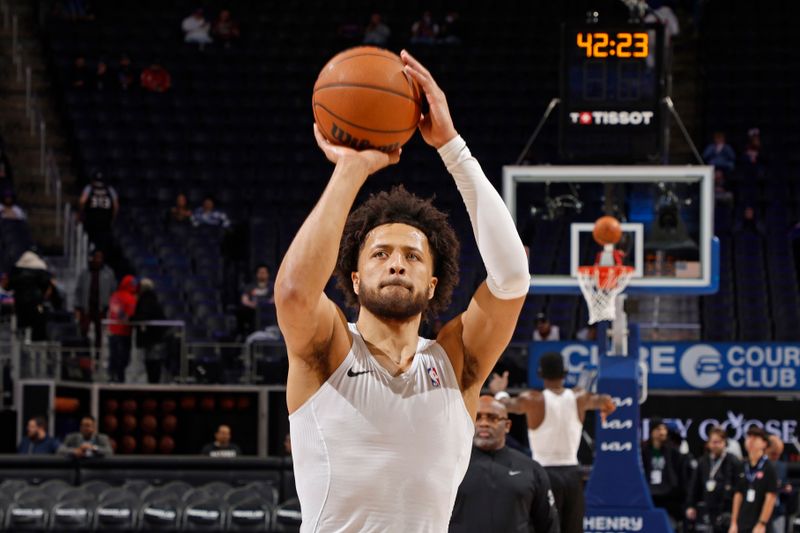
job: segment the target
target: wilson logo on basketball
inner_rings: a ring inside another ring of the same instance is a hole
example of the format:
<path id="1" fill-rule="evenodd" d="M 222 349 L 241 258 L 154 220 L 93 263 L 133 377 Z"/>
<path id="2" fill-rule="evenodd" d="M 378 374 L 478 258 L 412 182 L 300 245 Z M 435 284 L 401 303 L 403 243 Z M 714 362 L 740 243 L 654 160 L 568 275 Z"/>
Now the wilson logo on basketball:
<path id="1" fill-rule="evenodd" d="M 357 150 L 371 149 L 375 149 L 386 153 L 390 153 L 396 150 L 400 147 L 400 143 L 394 143 L 382 146 L 374 146 L 370 144 L 369 140 L 365 139 L 358 139 L 340 127 L 334 122 L 331 127 L 331 137 L 336 140 L 339 144 L 345 145 Z"/>

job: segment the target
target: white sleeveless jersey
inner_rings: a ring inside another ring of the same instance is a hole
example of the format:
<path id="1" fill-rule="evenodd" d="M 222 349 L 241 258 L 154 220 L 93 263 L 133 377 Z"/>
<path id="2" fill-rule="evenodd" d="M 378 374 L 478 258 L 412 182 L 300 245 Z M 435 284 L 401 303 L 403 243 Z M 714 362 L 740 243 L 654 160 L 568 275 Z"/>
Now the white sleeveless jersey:
<path id="1" fill-rule="evenodd" d="M 353 339 L 352 348 L 343 362 L 313 396 L 289 416 L 296 485 L 302 513 L 301 532 L 443 533 L 447 530 L 457 491 L 468 466 L 475 424 L 466 409 L 454 371 L 443 348 L 436 341 L 420 338 L 413 362 L 406 372 L 394 377 L 374 359 L 354 325 L 349 324 Z"/>
<path id="2" fill-rule="evenodd" d="M 546 388 L 543 392 L 544 397 L 545 415 L 542 423 L 536 430 L 528 429 L 529 440 L 534 457 L 543 466 L 567 466 L 578 465 L 577 453 L 579 449 L 583 426 L 578 415 L 578 409 L 575 393 L 570 389 L 566 389 L 560 394 L 556 394 Z"/>

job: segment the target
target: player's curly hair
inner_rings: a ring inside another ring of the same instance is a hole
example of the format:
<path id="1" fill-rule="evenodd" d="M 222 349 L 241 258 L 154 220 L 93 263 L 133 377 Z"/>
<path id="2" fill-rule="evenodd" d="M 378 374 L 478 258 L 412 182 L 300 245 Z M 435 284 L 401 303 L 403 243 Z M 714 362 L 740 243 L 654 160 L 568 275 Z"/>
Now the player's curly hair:
<path id="1" fill-rule="evenodd" d="M 453 290 L 459 281 L 459 241 L 444 212 L 433 206 L 432 199 L 423 199 L 407 191 L 403 186 L 399 185 L 390 190 L 373 194 L 360 206 L 350 213 L 343 231 L 335 273 L 338 287 L 343 293 L 348 306 L 358 308 L 358 297 L 353 289 L 351 273 L 358 270 L 358 257 L 369 232 L 380 225 L 392 223 L 402 223 L 417 228 L 425 234 L 433 254 L 433 274 L 438 280 L 434 296 L 430 301 L 423 318 L 428 319 L 445 310 L 450 303 Z"/>

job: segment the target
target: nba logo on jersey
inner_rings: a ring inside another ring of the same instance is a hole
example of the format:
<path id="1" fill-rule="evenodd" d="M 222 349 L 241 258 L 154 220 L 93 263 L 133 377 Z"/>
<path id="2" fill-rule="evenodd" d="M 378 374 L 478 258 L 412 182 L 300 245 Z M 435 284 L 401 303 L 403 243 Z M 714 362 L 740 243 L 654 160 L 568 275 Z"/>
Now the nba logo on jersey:
<path id="1" fill-rule="evenodd" d="M 441 383 L 439 378 L 438 373 L 436 368 L 432 366 L 427 369 L 427 371 L 431 380 L 433 386 L 435 387 L 439 387 Z"/>

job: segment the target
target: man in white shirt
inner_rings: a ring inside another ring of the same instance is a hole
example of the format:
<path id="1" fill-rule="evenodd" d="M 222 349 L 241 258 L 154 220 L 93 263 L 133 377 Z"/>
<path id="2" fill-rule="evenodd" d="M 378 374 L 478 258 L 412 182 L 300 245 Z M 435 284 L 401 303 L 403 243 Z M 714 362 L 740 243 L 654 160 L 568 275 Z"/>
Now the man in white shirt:
<path id="1" fill-rule="evenodd" d="M 558 326 L 552 324 L 544 312 L 537 313 L 536 322 L 536 327 L 534 331 L 533 338 L 536 341 L 556 341 L 560 340 L 560 331 Z"/>

